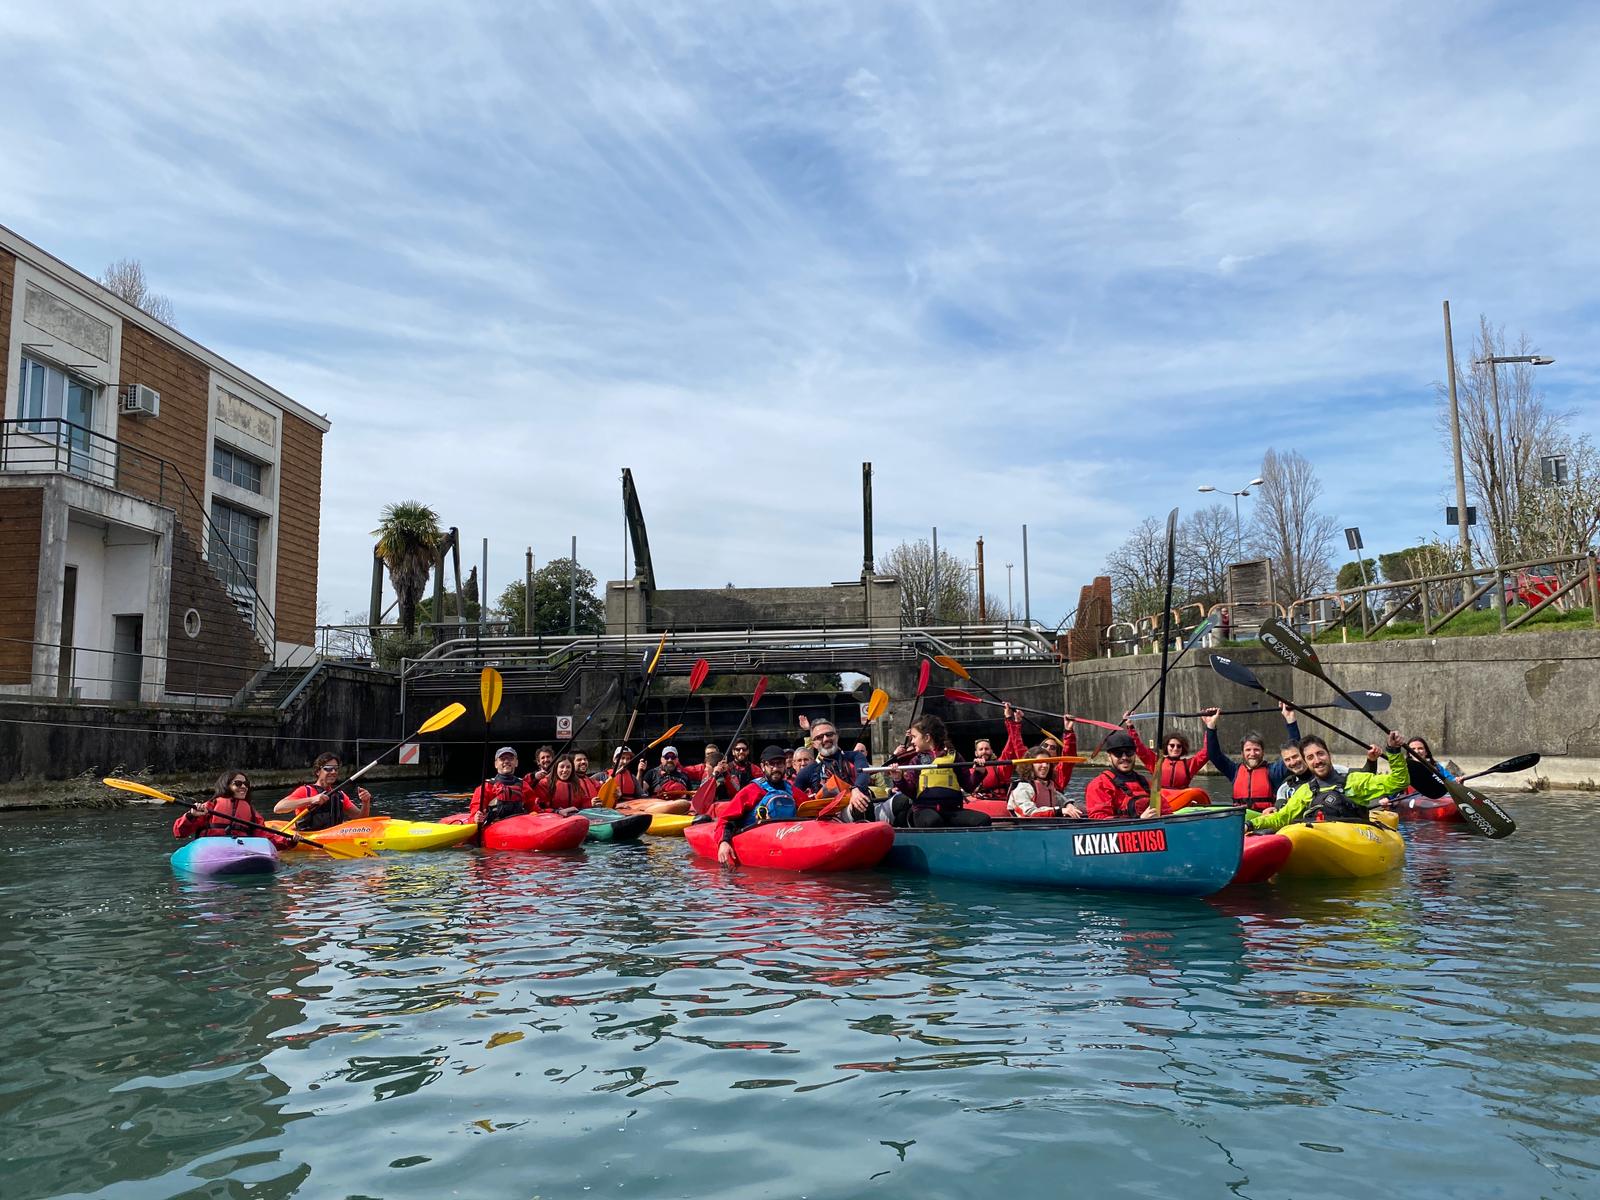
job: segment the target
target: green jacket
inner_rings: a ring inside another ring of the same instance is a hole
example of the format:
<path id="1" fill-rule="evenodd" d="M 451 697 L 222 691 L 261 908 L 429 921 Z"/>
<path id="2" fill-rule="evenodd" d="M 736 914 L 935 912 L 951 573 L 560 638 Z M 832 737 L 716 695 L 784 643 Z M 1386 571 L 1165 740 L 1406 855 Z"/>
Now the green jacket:
<path id="1" fill-rule="evenodd" d="M 1369 807 L 1378 800 L 1403 790 L 1409 783 L 1405 748 L 1387 752 L 1389 774 L 1380 774 L 1364 771 L 1350 771 L 1346 776 L 1343 785 L 1344 796 L 1358 805 Z M 1280 809 L 1264 812 L 1247 811 L 1245 815 L 1251 828 L 1269 833 L 1300 819 L 1315 801 L 1317 793 L 1313 783 L 1307 783 L 1293 793 Z"/>

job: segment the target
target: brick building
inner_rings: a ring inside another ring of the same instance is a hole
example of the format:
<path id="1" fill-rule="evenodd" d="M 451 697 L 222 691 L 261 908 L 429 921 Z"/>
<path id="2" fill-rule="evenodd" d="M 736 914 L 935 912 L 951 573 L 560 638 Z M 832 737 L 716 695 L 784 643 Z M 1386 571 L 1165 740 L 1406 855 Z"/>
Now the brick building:
<path id="1" fill-rule="evenodd" d="M 226 703 L 264 666 L 309 658 L 315 635 L 322 441 L 330 423 L 0 225 L 0 516 L 0 694 L 102 701 Z"/>

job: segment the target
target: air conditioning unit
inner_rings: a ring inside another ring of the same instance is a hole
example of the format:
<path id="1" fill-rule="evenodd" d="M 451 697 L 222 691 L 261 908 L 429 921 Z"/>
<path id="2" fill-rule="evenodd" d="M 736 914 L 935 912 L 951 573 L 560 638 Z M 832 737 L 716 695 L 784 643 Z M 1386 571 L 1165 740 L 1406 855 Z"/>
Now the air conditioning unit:
<path id="1" fill-rule="evenodd" d="M 159 415 L 160 392 L 144 385 L 132 384 L 125 387 L 120 398 L 120 414 L 138 416 L 148 415 L 154 417 Z"/>

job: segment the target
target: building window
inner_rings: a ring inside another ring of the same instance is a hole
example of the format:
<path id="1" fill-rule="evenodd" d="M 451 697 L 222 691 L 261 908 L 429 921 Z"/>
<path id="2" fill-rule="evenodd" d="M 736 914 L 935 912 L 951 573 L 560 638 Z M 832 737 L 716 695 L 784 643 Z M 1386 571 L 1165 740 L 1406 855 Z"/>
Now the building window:
<path id="1" fill-rule="evenodd" d="M 76 475 L 93 476 L 95 455 L 91 446 L 92 426 L 98 390 L 54 366 L 24 356 L 20 358 L 20 392 L 19 415 L 25 423 L 22 428 L 29 433 L 55 437 L 68 452 L 65 467 Z"/>
<path id="2" fill-rule="evenodd" d="M 1567 467 L 1567 457 L 1564 453 L 1555 455 L 1546 455 L 1541 457 L 1541 482 L 1547 486 L 1566 484 L 1568 480 Z"/>
<path id="3" fill-rule="evenodd" d="M 212 505 L 212 533 L 209 558 L 212 565 L 236 597 L 242 594 L 247 597 L 252 594 L 257 580 L 258 552 L 261 518 L 215 499 Z"/>
<path id="4" fill-rule="evenodd" d="M 220 442 L 215 442 L 212 467 L 213 475 L 225 482 L 262 495 L 262 484 L 263 464 L 242 454 Z"/>

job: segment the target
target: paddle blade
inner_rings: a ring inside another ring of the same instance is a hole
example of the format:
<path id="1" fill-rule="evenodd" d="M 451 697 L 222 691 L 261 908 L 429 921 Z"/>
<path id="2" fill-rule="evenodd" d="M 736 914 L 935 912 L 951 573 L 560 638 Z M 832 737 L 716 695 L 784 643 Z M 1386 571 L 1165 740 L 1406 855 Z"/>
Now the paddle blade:
<path id="1" fill-rule="evenodd" d="M 1392 698 L 1387 692 L 1364 690 L 1355 690 L 1348 693 L 1348 698 L 1339 695 L 1334 702 L 1337 707 L 1358 711 L 1364 710 L 1369 713 L 1386 711 L 1392 705 Z"/>
<path id="2" fill-rule="evenodd" d="M 667 741 L 675 735 L 682 729 L 683 725 L 680 723 L 672 726 L 656 738 L 647 744 L 646 750 L 653 749 Z"/>
<path id="3" fill-rule="evenodd" d="M 135 781 L 112 777 L 108 777 L 101 780 L 104 785 L 117 789 L 135 793 L 170 803 L 178 803 L 177 798 L 147 785 Z"/>
<path id="4" fill-rule="evenodd" d="M 1512 773 L 1531 769 L 1539 764 L 1542 756 L 1538 753 L 1527 753 L 1503 761 L 1486 770 L 1481 774 L 1496 773 Z"/>
<path id="5" fill-rule="evenodd" d="M 933 661 L 966 681 L 971 679 L 970 672 L 957 660 L 948 655 L 934 656 Z"/>
<path id="6" fill-rule="evenodd" d="M 709 676 L 710 664 L 705 658 L 701 658 L 694 664 L 689 677 L 689 694 L 694 694 L 704 683 Z"/>
<path id="7" fill-rule="evenodd" d="M 949 701 L 957 703 L 977 705 L 985 702 L 975 694 L 954 688 L 946 688 L 943 693 L 945 698 Z"/>
<path id="8" fill-rule="evenodd" d="M 456 702 L 440 710 L 428 719 L 418 730 L 419 734 L 431 733 L 448 726 L 464 714 L 466 710 L 464 703 Z"/>
<path id="9" fill-rule="evenodd" d="M 646 670 L 646 678 L 652 676 L 655 671 L 664 650 L 667 640 L 668 634 L 664 632 L 653 655 L 649 660 Z"/>
<path id="10" fill-rule="evenodd" d="M 924 657 L 920 665 L 915 694 L 920 697 L 925 693 L 929 680 L 932 663 Z"/>
<path id="11" fill-rule="evenodd" d="M 1322 666 L 1314 649 L 1300 634 L 1276 617 L 1271 617 L 1262 622 L 1259 631 L 1259 642 L 1287 664 L 1326 679 Z"/>
<path id="12" fill-rule="evenodd" d="M 762 676 L 754 688 L 750 704 L 751 709 L 758 705 L 767 690 L 768 680 L 767 676 Z"/>
<path id="13" fill-rule="evenodd" d="M 503 692 L 503 679 L 499 671 L 492 667 L 484 667 L 480 676 L 480 700 L 485 721 L 491 720 L 500 706 Z"/>
<path id="14" fill-rule="evenodd" d="M 617 776 L 612 776 L 602 784 L 597 794 L 596 800 L 598 805 L 607 808 L 615 808 L 620 787 L 620 782 Z"/>
<path id="15" fill-rule="evenodd" d="M 889 702 L 889 697 L 886 691 L 882 689 L 875 689 L 870 696 L 866 712 L 866 722 L 870 723 L 881 717 L 886 710 Z"/>
<path id="16" fill-rule="evenodd" d="M 1210 664 L 1215 672 L 1229 681 L 1256 691 L 1265 691 L 1264 687 L 1251 669 L 1227 656 L 1213 652 L 1210 656 Z"/>

